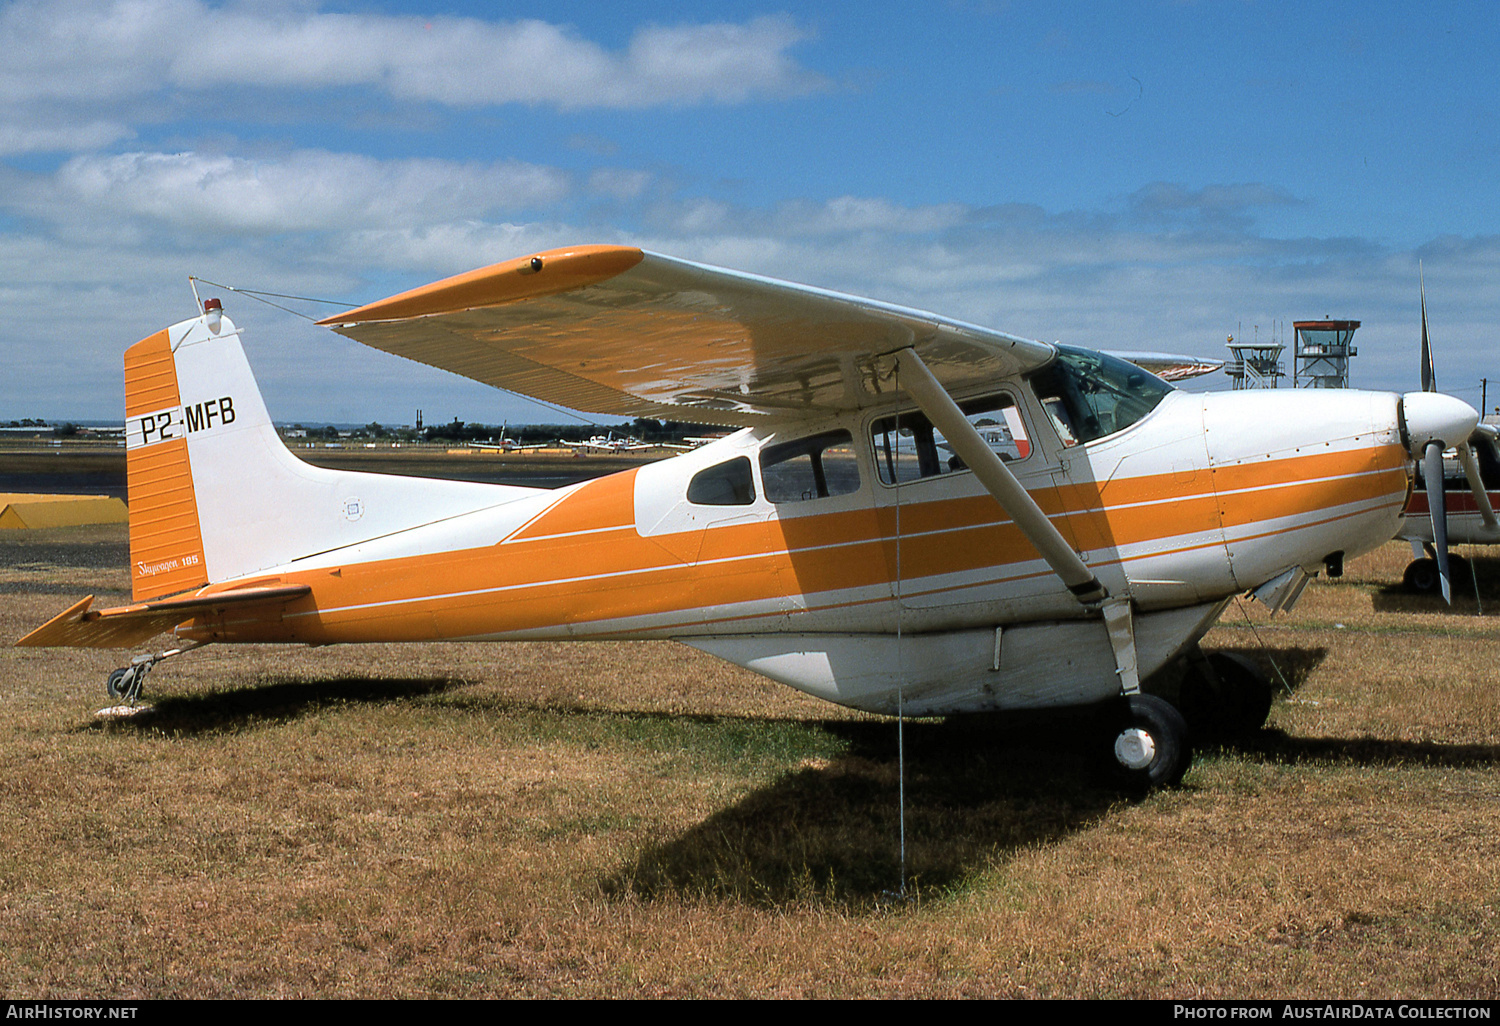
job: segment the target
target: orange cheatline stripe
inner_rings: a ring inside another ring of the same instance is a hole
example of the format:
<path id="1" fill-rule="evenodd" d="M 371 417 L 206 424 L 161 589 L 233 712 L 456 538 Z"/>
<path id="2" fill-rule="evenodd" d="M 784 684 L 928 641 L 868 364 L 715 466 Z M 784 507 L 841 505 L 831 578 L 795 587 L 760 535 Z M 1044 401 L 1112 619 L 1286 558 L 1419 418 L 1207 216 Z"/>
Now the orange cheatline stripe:
<path id="1" fill-rule="evenodd" d="M 960 552 L 956 566 L 974 566 L 989 557 L 1000 563 L 1030 551 L 1017 527 L 997 517 L 992 502 L 931 503 L 930 516 L 923 532 L 904 531 L 904 540 L 913 547 L 913 557 L 919 557 L 925 536 L 937 551 Z M 852 547 L 870 544 L 890 544 L 890 537 L 873 528 L 875 518 L 865 514 L 835 514 L 780 522 L 785 548 L 795 549 L 802 570 L 825 558 L 841 567 L 850 566 Z M 621 539 L 604 549 L 585 536 L 563 543 L 547 544 L 547 560 L 526 560 L 529 565 L 545 567 L 550 579 L 660 565 L 664 554 L 654 548 L 645 551 Z M 1116 520 L 1113 542 L 1122 545 L 1216 529 L 1213 504 L 1201 500 L 1192 504 L 1174 503 L 1165 508 L 1132 510 L 1121 515 L 1111 509 L 1107 514 Z M 784 546 L 767 547 L 774 535 L 767 537 L 758 525 L 719 527 L 711 531 L 716 556 L 752 558 L 779 552 Z M 1281 515 L 1287 494 L 1278 501 L 1263 496 L 1260 519 Z M 1347 490 L 1336 497 L 1343 502 L 1380 493 L 1368 486 L 1357 493 Z M 952 515 L 960 504 L 975 506 L 966 512 L 983 514 L 977 517 Z M 830 551 L 820 556 L 815 550 L 825 545 Z M 863 527 L 857 535 L 850 528 Z M 954 544 L 963 535 L 962 545 Z"/>
<path id="2" fill-rule="evenodd" d="M 343 568 L 341 576 L 288 575 L 315 586 L 319 609 L 300 618 L 298 640 L 353 640 L 358 637 L 457 636 L 543 629 L 560 625 L 692 612 L 708 607 L 778 600 L 791 595 L 829 593 L 889 584 L 894 570 L 891 510 L 864 510 L 710 529 L 699 563 L 674 562 L 668 549 L 621 526 L 634 478 L 628 473 L 578 489 L 528 526 L 529 539 L 514 538 L 515 556 L 497 558 L 492 547 Z M 1004 569 L 1037 558 L 1030 545 L 987 496 L 903 506 L 903 571 L 910 580 L 992 567 L 996 583 L 1015 573 Z M 1370 459 L 1353 452 L 1342 461 L 1302 461 L 1301 469 L 1348 476 L 1336 480 L 1290 482 L 1243 493 L 1226 521 L 1237 527 L 1298 515 L 1301 523 L 1250 537 L 1281 534 L 1371 511 L 1368 503 L 1387 500 L 1376 508 L 1398 508 L 1405 492 L 1404 468 L 1370 467 Z M 1151 504 L 1094 513 L 1070 510 L 1066 513 L 1103 524 L 1111 547 L 1216 535 L 1219 528 L 1216 503 L 1207 495 L 1180 501 L 1165 487 L 1172 475 L 1160 475 Z M 1314 509 L 1344 507 L 1363 503 L 1362 509 L 1307 521 Z M 589 526 L 597 515 L 613 532 L 605 545 Z M 932 589 L 933 594 L 982 586 L 983 581 Z M 1222 545 L 1211 541 L 1177 546 L 1173 551 Z M 442 594 L 432 595 L 433 580 L 443 581 Z M 1154 494 L 1143 482 L 1137 496 Z M 1160 557 L 1160 551 L 1131 558 Z"/>
<path id="3" fill-rule="evenodd" d="M 321 326 L 376 321 L 386 321 L 457 312 L 468 309 L 495 306 L 519 300 L 563 292 L 608 280 L 640 263 L 645 254 L 635 247 L 592 245 L 552 250 L 498 263 L 413 289 L 318 321 Z M 539 269 L 534 269 L 534 261 L 540 261 Z"/>

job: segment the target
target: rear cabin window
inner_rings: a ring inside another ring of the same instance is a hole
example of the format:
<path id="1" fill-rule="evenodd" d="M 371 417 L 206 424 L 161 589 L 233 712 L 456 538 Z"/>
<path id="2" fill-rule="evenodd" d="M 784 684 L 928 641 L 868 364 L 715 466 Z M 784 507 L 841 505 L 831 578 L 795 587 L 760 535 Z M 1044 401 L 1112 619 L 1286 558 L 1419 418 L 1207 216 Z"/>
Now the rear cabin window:
<path id="1" fill-rule="evenodd" d="M 965 471 L 967 467 L 923 413 L 914 410 L 878 420 L 871 426 L 875 460 L 883 483 L 892 484 Z M 1005 462 L 1023 460 L 1030 454 L 1031 446 L 1024 424 L 1014 400 L 1010 395 L 1002 393 L 958 402 L 958 406 L 992 450 Z"/>
<path id="2" fill-rule="evenodd" d="M 745 457 L 739 457 L 698 472 L 690 481 L 687 492 L 687 501 L 701 505 L 749 505 L 754 502 L 755 494 L 750 461 Z"/>
<path id="3" fill-rule="evenodd" d="M 1059 347 L 1059 355 L 1054 361 L 1029 377 L 1030 384 L 1066 447 L 1083 444 L 1118 432 L 1140 420 L 1153 410 L 1173 388 L 1156 376 L 1126 361 L 1095 352 Z"/>
<path id="4" fill-rule="evenodd" d="M 772 504 L 810 500 L 852 493 L 860 488 L 860 477 L 851 433 L 846 430 L 835 430 L 795 440 L 766 446 L 760 456 L 762 482 L 766 497 Z"/>

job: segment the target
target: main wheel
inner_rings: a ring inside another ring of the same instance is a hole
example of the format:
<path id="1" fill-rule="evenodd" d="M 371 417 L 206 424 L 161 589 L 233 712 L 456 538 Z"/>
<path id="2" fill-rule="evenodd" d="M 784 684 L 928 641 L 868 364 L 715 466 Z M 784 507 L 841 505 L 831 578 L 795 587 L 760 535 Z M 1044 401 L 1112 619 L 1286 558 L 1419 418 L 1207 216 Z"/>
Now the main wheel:
<path id="1" fill-rule="evenodd" d="M 1190 661 L 1181 689 L 1179 707 L 1195 735 L 1202 739 L 1220 739 L 1241 737 L 1260 729 L 1266 722 L 1274 697 L 1271 681 L 1252 660 L 1236 653 L 1220 651 L 1204 654 L 1200 660 Z"/>
<path id="2" fill-rule="evenodd" d="M 1421 595 L 1428 595 L 1438 592 L 1440 588 L 1440 578 L 1436 560 L 1431 558 L 1421 558 L 1411 562 L 1406 569 L 1403 578 L 1403 587 L 1409 592 Z"/>
<path id="3" fill-rule="evenodd" d="M 1131 793 L 1142 794 L 1161 787 L 1176 786 L 1192 762 L 1187 725 L 1182 716 L 1170 703 L 1151 695 L 1138 694 L 1125 697 L 1108 734 L 1110 767 L 1115 780 Z"/>
<path id="4" fill-rule="evenodd" d="M 1415 560 L 1408 565 L 1403 577 L 1403 587 L 1410 592 L 1422 595 L 1436 594 L 1440 592 L 1440 576 L 1436 560 L 1429 557 Z M 1466 558 L 1450 553 L 1449 560 L 1450 583 L 1454 588 L 1470 586 L 1472 569 Z"/>

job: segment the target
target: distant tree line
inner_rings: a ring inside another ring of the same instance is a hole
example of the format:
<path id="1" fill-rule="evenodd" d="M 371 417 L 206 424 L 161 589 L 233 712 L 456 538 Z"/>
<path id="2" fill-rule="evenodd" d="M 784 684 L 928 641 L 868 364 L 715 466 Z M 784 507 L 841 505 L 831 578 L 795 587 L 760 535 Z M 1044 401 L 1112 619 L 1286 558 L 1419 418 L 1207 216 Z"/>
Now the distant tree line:
<path id="1" fill-rule="evenodd" d="M 55 438 L 73 438 L 81 434 L 90 435 L 94 433 L 91 429 L 82 429 L 77 425 L 71 422 L 57 425 L 50 424 L 45 420 L 37 418 L 25 418 L 20 420 L 12 420 L 8 422 L 0 422 L 0 428 L 24 430 L 29 429 L 35 429 L 35 434 L 40 435 L 50 432 Z"/>
<path id="2" fill-rule="evenodd" d="M 502 435 L 523 444 L 550 442 L 562 439 L 577 440 L 595 435 L 613 435 L 618 438 L 631 437 L 650 443 L 680 443 L 685 437 L 702 435 L 723 429 L 692 423 L 639 418 L 633 421 L 610 424 L 552 424 L 498 425 L 464 422 L 456 418 L 450 422 L 425 426 L 420 432 L 410 427 L 391 427 L 375 422 L 344 432 L 331 425 L 324 427 L 304 427 L 301 423 L 292 425 L 293 431 L 305 431 L 307 438 L 333 440 L 341 438 L 414 442 L 500 442 Z"/>

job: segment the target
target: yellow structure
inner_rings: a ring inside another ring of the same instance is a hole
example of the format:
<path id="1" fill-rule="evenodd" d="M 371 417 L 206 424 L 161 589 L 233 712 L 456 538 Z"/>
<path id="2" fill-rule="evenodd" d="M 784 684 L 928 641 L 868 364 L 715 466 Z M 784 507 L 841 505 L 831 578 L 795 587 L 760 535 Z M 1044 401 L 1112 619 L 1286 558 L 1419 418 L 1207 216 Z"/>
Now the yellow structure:
<path id="1" fill-rule="evenodd" d="M 124 502 L 117 498 L 98 495 L 0 493 L 0 529 L 30 529 L 110 523 L 124 523 L 128 521 L 128 511 Z"/>

